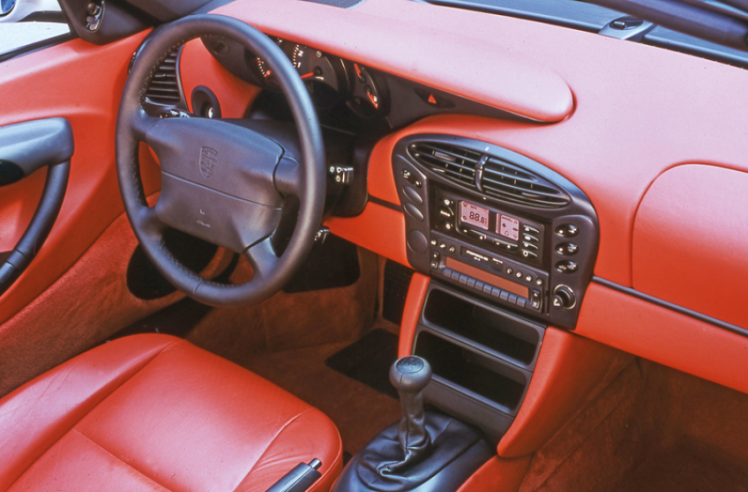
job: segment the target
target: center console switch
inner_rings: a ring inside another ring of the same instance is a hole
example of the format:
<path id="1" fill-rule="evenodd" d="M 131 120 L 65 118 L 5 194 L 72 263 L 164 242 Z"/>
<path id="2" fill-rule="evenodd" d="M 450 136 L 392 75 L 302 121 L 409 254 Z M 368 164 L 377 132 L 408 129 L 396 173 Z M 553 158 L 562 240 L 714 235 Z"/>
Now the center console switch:
<path id="1" fill-rule="evenodd" d="M 574 329 L 583 297 L 592 276 L 598 245 L 598 224 L 593 206 L 581 190 L 557 173 L 535 161 L 506 149 L 478 141 L 445 135 L 414 135 L 397 142 L 393 154 L 393 171 L 405 217 L 408 260 L 416 270 L 465 290 L 475 295 L 555 326 Z"/>

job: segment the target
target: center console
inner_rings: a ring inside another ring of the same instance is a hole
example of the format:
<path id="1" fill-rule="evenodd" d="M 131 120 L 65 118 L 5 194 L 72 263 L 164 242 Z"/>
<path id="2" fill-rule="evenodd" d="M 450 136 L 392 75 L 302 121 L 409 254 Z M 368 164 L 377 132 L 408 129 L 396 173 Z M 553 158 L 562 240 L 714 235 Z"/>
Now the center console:
<path id="1" fill-rule="evenodd" d="M 453 136 L 425 134 L 407 137 L 398 142 L 393 153 L 394 174 L 405 217 L 408 261 L 417 270 L 496 304 L 558 327 L 574 329 L 582 299 L 592 275 L 598 247 L 598 225 L 594 208 L 581 190 L 559 174 L 531 159 L 503 148 L 483 142 Z"/>
<path id="2" fill-rule="evenodd" d="M 547 326 L 574 329 L 583 298 L 592 276 L 598 245 L 598 221 L 593 206 L 581 190 L 558 173 L 525 156 L 484 142 L 446 135 L 423 134 L 406 137 L 394 145 L 393 158 L 394 176 L 405 216 L 408 261 L 415 269 L 431 278 L 415 331 L 412 354 L 428 360 L 433 370 L 433 379 L 423 392 L 427 403 L 480 429 L 490 441 L 497 443 L 513 422 L 527 391 Z"/>
<path id="3" fill-rule="evenodd" d="M 530 383 L 548 324 L 573 330 L 577 322 L 580 306 L 592 274 L 598 246 L 598 225 L 594 208 L 580 189 L 554 171 L 520 154 L 484 142 L 444 135 L 425 134 L 406 137 L 395 145 L 393 156 L 394 177 L 405 217 L 408 261 L 415 269 L 431 278 L 415 328 L 411 354 L 397 361 L 390 372 L 391 383 L 399 390 L 404 418 L 375 437 L 346 467 L 333 490 L 337 492 L 456 492 L 469 476 L 496 453 L 496 446 L 518 413 Z"/>

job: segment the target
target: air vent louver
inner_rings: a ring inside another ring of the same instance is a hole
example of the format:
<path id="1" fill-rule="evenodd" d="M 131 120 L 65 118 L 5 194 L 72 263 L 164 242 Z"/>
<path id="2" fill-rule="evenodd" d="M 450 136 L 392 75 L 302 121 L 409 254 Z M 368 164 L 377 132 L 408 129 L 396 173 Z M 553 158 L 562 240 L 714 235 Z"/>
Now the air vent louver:
<path id="1" fill-rule="evenodd" d="M 496 158 L 490 157 L 483 168 L 482 187 L 485 194 L 510 202 L 538 208 L 559 208 L 570 204 L 570 199 L 567 194 L 548 181 L 524 170 L 508 162 Z"/>
<path id="2" fill-rule="evenodd" d="M 481 158 L 481 154 L 471 150 L 456 146 L 438 142 L 420 142 L 410 145 L 409 150 L 412 157 L 421 164 L 435 172 L 442 174 L 447 178 L 464 186 L 475 188 L 475 171 L 478 163 Z"/>
<path id="3" fill-rule="evenodd" d="M 181 96 L 178 75 L 178 60 L 179 50 L 177 49 L 168 56 L 154 74 L 150 82 L 146 93 L 146 97 L 149 102 L 160 105 L 169 106 L 177 106 L 181 101 Z"/>
<path id="4" fill-rule="evenodd" d="M 431 170 L 442 175 L 448 180 L 469 188 L 476 189 L 476 171 L 482 163 L 480 182 L 482 190 L 485 194 L 507 202 L 536 208 L 549 209 L 564 207 L 570 203 L 570 197 L 557 186 L 545 179 L 525 169 L 505 160 L 463 147 L 442 142 L 420 141 L 410 145 L 408 149 L 411 156 L 422 165 Z"/>

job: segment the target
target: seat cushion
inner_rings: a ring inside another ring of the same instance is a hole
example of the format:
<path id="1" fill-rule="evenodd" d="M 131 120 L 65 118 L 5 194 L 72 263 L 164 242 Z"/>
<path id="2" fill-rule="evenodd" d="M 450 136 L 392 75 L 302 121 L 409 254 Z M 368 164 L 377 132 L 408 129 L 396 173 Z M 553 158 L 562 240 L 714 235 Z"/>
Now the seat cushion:
<path id="1" fill-rule="evenodd" d="M 310 491 L 327 491 L 341 469 L 341 441 L 336 427 L 324 414 L 257 375 L 177 338 L 160 335 L 137 335 L 107 343 L 73 359 L 30 382 L 0 400 L 0 491 L 56 490 L 95 491 L 244 491 L 263 492 L 299 463 L 318 458 L 322 463 L 322 477 Z"/>

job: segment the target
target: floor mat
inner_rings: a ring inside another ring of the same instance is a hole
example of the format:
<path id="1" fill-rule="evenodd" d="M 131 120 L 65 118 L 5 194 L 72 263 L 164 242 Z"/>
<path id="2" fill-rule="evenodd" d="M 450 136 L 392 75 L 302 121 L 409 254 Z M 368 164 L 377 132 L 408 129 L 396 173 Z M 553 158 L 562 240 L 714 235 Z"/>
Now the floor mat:
<path id="1" fill-rule="evenodd" d="M 389 372 L 390 368 L 397 358 L 398 346 L 398 338 L 395 334 L 380 328 L 371 331 L 359 340 L 337 352 L 326 360 L 325 364 L 332 369 L 346 376 L 364 384 L 387 396 L 397 399 L 398 395 L 396 390 L 389 381 Z"/>
<path id="2" fill-rule="evenodd" d="M 399 402 L 326 366 L 325 361 L 331 356 L 347 346 L 348 342 L 342 342 L 280 352 L 248 355 L 247 359 L 241 362 L 243 366 L 281 387 L 325 413 L 335 424 L 340 432 L 345 451 L 353 455 L 369 442 L 376 435 L 388 426 L 398 421 L 402 415 Z"/>

